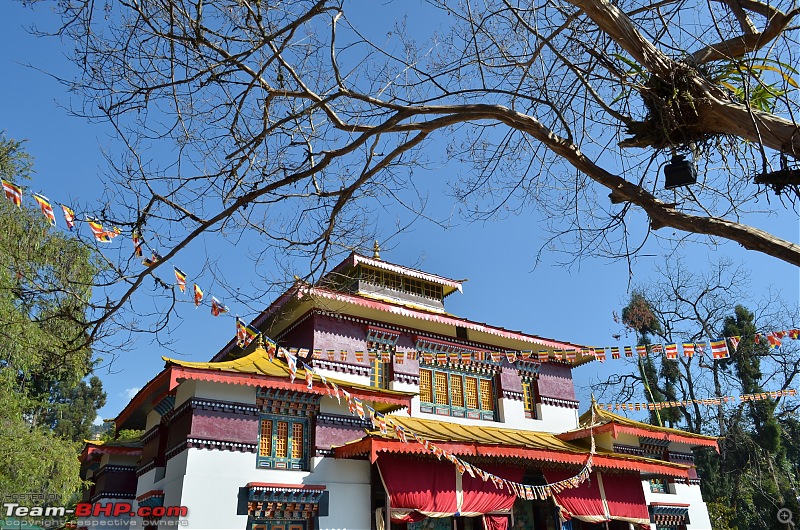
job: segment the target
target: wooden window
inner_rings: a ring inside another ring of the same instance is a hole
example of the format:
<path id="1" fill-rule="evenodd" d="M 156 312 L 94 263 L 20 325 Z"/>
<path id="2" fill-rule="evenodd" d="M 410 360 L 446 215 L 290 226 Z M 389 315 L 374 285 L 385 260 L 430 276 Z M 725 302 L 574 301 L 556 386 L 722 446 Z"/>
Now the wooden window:
<path id="1" fill-rule="evenodd" d="M 278 458 L 284 458 L 287 456 L 288 442 L 288 422 L 282 421 L 277 422 L 277 427 L 275 456 Z"/>
<path id="2" fill-rule="evenodd" d="M 372 362 L 370 370 L 370 386 L 382 389 L 388 389 L 389 387 L 390 362 L 383 362 L 380 358 L 376 358 Z M 382 352 L 378 350 L 377 355 L 380 356 Z"/>
<path id="3" fill-rule="evenodd" d="M 427 403 L 433 403 L 433 398 L 432 389 L 431 372 L 430 370 L 420 369 L 420 401 Z"/>
<path id="4" fill-rule="evenodd" d="M 261 420 L 261 433 L 259 449 L 259 456 L 271 456 L 272 440 L 272 420 Z"/>
<path id="5" fill-rule="evenodd" d="M 451 406 L 464 407 L 463 384 L 463 379 L 461 375 L 455 374 L 450 374 L 450 388 Z"/>
<path id="6" fill-rule="evenodd" d="M 442 299 L 443 297 L 443 291 L 442 286 L 430 283 L 424 283 L 424 296 L 429 297 L 427 298 Z"/>
<path id="7" fill-rule="evenodd" d="M 668 493 L 667 482 L 662 478 L 654 478 L 649 480 L 650 485 L 650 489 L 652 493 Z"/>
<path id="8" fill-rule="evenodd" d="M 436 404 L 448 404 L 448 394 L 447 377 L 447 373 L 443 372 L 436 371 L 434 372 L 435 378 L 435 392 Z"/>
<path id="9" fill-rule="evenodd" d="M 423 295 L 424 291 L 423 281 L 411 278 L 404 278 L 404 289 L 412 294 Z"/>
<path id="10" fill-rule="evenodd" d="M 307 469 L 307 446 L 308 419 L 299 417 L 286 419 L 270 415 L 265 415 L 261 417 L 259 451 L 257 455 L 257 467 L 262 468 L 285 469 Z"/>
<path id="11" fill-rule="evenodd" d="M 477 378 L 473 377 L 466 377 L 465 380 L 466 386 L 466 390 L 465 394 L 466 398 L 466 408 L 478 409 L 478 382 Z"/>
<path id="12" fill-rule="evenodd" d="M 437 364 L 437 368 L 420 368 L 420 411 L 424 413 L 431 413 L 439 415 L 449 415 L 455 417 L 495 421 L 495 398 L 493 392 L 493 381 L 489 374 L 478 374 L 445 367 L 439 368 Z"/>
<path id="13" fill-rule="evenodd" d="M 361 279 L 366 282 L 376 285 L 381 285 L 381 271 L 367 267 L 362 266 L 361 273 Z"/>
<path id="14" fill-rule="evenodd" d="M 527 417 L 533 418 L 537 418 L 536 401 L 536 382 L 532 380 L 526 380 L 522 381 L 524 409 Z"/>
<path id="15" fill-rule="evenodd" d="M 485 379 L 480 379 L 480 386 L 481 408 L 484 410 L 494 410 L 494 401 L 492 389 L 492 385 L 491 380 Z"/>
<path id="16" fill-rule="evenodd" d="M 301 459 L 303 456 L 304 436 L 303 435 L 304 433 L 303 424 L 299 422 L 295 422 L 292 426 L 292 453 L 291 458 L 296 459 Z"/>

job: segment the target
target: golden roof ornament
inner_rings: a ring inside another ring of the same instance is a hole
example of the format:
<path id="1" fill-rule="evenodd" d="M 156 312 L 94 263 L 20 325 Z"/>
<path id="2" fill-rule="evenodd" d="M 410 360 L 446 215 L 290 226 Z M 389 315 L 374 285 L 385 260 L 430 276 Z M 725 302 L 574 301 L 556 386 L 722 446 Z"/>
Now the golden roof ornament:
<path id="1" fill-rule="evenodd" d="M 256 339 L 256 347 L 255 351 L 261 350 L 262 351 L 262 355 L 267 353 L 265 348 L 264 345 L 263 334 L 259 333 Z"/>
<path id="2" fill-rule="evenodd" d="M 373 258 L 377 260 L 380 260 L 380 248 L 378 240 L 374 240 L 373 252 Z"/>

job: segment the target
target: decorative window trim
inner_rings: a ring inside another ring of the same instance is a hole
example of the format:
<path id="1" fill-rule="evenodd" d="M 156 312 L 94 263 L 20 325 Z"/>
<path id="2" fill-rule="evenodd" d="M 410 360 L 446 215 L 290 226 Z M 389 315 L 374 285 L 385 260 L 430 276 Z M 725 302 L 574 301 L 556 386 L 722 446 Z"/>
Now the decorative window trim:
<path id="1" fill-rule="evenodd" d="M 392 347 L 395 347 L 399 338 L 401 333 L 398 331 L 387 329 L 380 327 L 371 325 L 367 325 L 367 344 L 371 343 L 380 344 Z"/>
<path id="2" fill-rule="evenodd" d="M 651 493 L 660 494 L 674 494 L 674 491 L 671 487 L 669 481 L 662 477 L 655 477 L 648 479 L 649 487 Z"/>
<path id="3" fill-rule="evenodd" d="M 252 529 L 264 528 L 268 530 L 274 529 L 276 523 L 286 530 L 292 530 L 292 528 L 308 530 L 313 526 L 313 519 L 320 514 L 320 503 L 326 493 L 326 487 L 315 485 L 298 485 L 259 483 L 248 483 L 247 488 L 247 503 L 248 527 Z"/>
<path id="4" fill-rule="evenodd" d="M 90 498 L 90 502 L 94 503 L 102 499 L 135 499 L 135 493 L 111 492 L 105 491 L 97 494 Z"/>
<path id="5" fill-rule="evenodd" d="M 307 417 L 264 414 L 259 418 L 259 445 L 256 462 L 257 468 L 293 470 L 309 470 L 309 428 L 310 422 Z M 264 427 L 267 421 L 270 426 L 269 454 L 263 454 L 262 438 L 264 431 Z M 302 431 L 302 439 L 299 443 L 300 455 L 295 455 L 295 450 L 298 446 L 297 435 L 298 426 Z M 284 443 L 283 450 L 286 456 L 277 456 L 280 441 Z M 282 423 L 286 425 L 286 431 L 281 437 L 279 429 Z"/>
<path id="6" fill-rule="evenodd" d="M 446 368 L 437 365 L 420 367 L 420 412 L 455 417 L 493 421 L 497 421 L 497 411 L 496 386 L 494 378 L 464 370 Z M 461 406 L 454 405 L 451 393 L 453 386 L 450 379 L 455 377 L 461 378 L 461 384 L 457 386 L 461 391 Z M 470 386 L 468 380 L 475 380 L 475 394 L 470 393 Z M 486 383 L 490 384 L 491 394 L 487 399 L 485 390 Z M 429 388 L 425 389 L 421 386 L 424 381 L 428 381 Z M 442 375 L 446 377 L 444 386 L 442 384 Z M 471 400 L 478 406 L 470 406 Z M 439 388 L 437 393 L 437 379 L 439 383 Z M 490 407 L 486 407 L 488 399 Z M 446 399 L 446 403 L 439 402 Z"/>
<path id="7" fill-rule="evenodd" d="M 177 409 L 173 409 L 163 416 L 161 421 L 162 425 L 168 426 L 177 419 L 192 409 L 196 409 L 245 415 L 258 415 L 259 409 L 257 406 L 241 403 L 221 401 L 203 398 L 195 398 L 193 397 L 182 403 Z M 148 439 L 156 433 L 148 431 L 147 435 Z"/>
<path id="8" fill-rule="evenodd" d="M 540 396 L 540 403 L 544 405 L 558 406 L 568 408 L 575 409 L 579 409 L 579 401 L 570 400 L 564 399 L 545 396 Z"/>
<path id="9" fill-rule="evenodd" d="M 395 381 L 401 383 L 419 386 L 420 382 L 420 378 L 419 375 L 412 374 L 402 373 L 395 371 L 394 376 Z"/>
<path id="10" fill-rule="evenodd" d="M 644 456 L 648 454 L 645 450 L 640 447 L 633 446 L 621 444 L 613 444 L 613 450 L 618 453 L 639 456 Z"/>
<path id="11" fill-rule="evenodd" d="M 93 474 L 92 479 L 95 481 L 105 474 L 108 473 L 135 473 L 136 469 L 136 466 L 110 465 L 105 465 L 98 470 Z"/>
<path id="12" fill-rule="evenodd" d="M 693 454 L 680 452 L 669 451 L 668 455 L 670 462 L 676 462 L 680 463 L 687 462 L 693 464 L 695 460 Z"/>
<path id="13" fill-rule="evenodd" d="M 315 359 L 314 364 L 315 368 L 327 369 L 335 372 L 344 373 L 362 376 L 369 376 L 370 372 L 370 367 L 361 365 L 350 364 L 345 362 L 333 361 L 321 359 Z"/>
<path id="14" fill-rule="evenodd" d="M 318 425 L 347 425 L 367 428 L 371 427 L 371 422 L 368 420 L 363 420 L 357 417 L 324 413 L 319 413 L 316 418 Z"/>
<path id="15" fill-rule="evenodd" d="M 522 401 L 523 401 L 525 417 L 529 419 L 540 419 L 537 404 L 540 402 L 539 397 L 538 383 L 536 379 L 532 378 L 523 378 L 522 382 L 523 394 Z"/>

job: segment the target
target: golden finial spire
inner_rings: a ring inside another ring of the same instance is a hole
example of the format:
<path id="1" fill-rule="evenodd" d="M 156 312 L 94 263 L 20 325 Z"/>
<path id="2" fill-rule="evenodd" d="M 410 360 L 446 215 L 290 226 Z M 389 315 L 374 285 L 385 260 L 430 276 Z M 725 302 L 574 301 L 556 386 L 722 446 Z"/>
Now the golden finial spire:
<path id="1" fill-rule="evenodd" d="M 259 333 L 256 339 L 256 351 L 261 350 L 266 355 L 266 351 L 264 345 L 263 334 Z"/>
<path id="2" fill-rule="evenodd" d="M 374 250 L 373 257 L 375 259 L 380 260 L 380 248 L 378 240 L 375 240 L 374 243 L 373 252 Z"/>

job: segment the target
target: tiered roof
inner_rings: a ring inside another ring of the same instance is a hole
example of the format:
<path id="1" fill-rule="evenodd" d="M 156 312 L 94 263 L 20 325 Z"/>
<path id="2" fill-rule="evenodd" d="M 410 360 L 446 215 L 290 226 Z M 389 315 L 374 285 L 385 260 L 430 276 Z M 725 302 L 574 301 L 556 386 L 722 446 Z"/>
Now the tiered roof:
<path id="1" fill-rule="evenodd" d="M 559 434 L 559 438 L 566 441 L 584 439 L 590 435 L 590 429 L 595 434 L 610 432 L 615 439 L 620 432 L 637 436 L 687 444 L 693 447 L 704 446 L 713 447 L 718 451 L 718 437 L 693 433 L 677 429 L 657 426 L 637 421 L 608 411 L 593 403 L 591 408 L 579 418 L 579 429 Z"/>
<path id="2" fill-rule="evenodd" d="M 330 284 L 335 282 L 323 280 L 316 285 L 297 280 L 294 285 L 279 297 L 257 317 L 253 320 L 252 325 L 266 334 L 274 337 L 278 336 L 293 323 L 309 312 L 316 309 L 330 311 L 331 302 L 336 302 L 336 312 L 366 319 L 372 319 L 400 327 L 417 328 L 422 331 L 450 336 L 457 341 L 454 335 L 456 328 L 463 328 L 472 332 L 470 342 L 490 344 L 495 348 L 520 351 L 545 349 L 576 350 L 576 359 L 568 363 L 572 366 L 578 366 L 595 360 L 593 355 L 581 353 L 585 346 L 508 329 L 452 315 L 442 310 L 438 310 L 405 301 L 385 298 L 362 292 L 347 292 L 330 288 Z M 447 294 L 460 290 L 462 281 L 453 280 L 355 253 L 351 253 L 345 260 L 334 268 L 332 274 L 352 268 L 359 264 L 365 264 L 404 275 L 443 285 Z M 235 340 L 231 340 L 213 359 L 220 360 L 230 357 L 237 349 Z"/>
<path id="3" fill-rule="evenodd" d="M 143 428 L 146 416 L 162 398 L 172 393 L 181 381 L 188 380 L 208 381 L 257 387 L 264 387 L 322 395 L 328 395 L 328 387 L 319 376 L 313 374 L 311 388 L 307 386 L 305 370 L 298 368 L 294 382 L 291 378 L 290 370 L 284 361 L 278 358 L 271 359 L 263 346 L 258 345 L 250 354 L 237 359 L 218 362 L 193 362 L 162 357 L 166 364 L 165 369 L 139 391 L 114 421 L 118 429 L 127 428 Z M 355 397 L 375 403 L 374 409 L 386 412 L 410 407 L 411 399 L 416 393 L 380 389 L 327 377 L 327 381 L 347 390 Z"/>
<path id="4" fill-rule="evenodd" d="M 579 466 L 585 463 L 589 452 L 587 448 L 565 441 L 550 433 L 494 427 L 463 425 L 442 421 L 391 415 L 387 417 L 391 422 L 401 426 L 407 433 L 409 443 L 403 443 L 391 429 L 384 434 L 376 430 L 370 430 L 363 439 L 335 448 L 336 458 L 348 458 L 367 455 L 373 462 L 379 457 L 379 453 L 413 453 L 428 454 L 428 450 L 412 439 L 410 433 L 414 432 L 422 438 L 434 442 L 436 446 L 458 457 L 480 457 L 528 460 L 553 464 L 562 464 Z M 689 466 L 626 454 L 618 454 L 598 449 L 593 459 L 594 468 L 652 473 L 689 479 Z"/>

